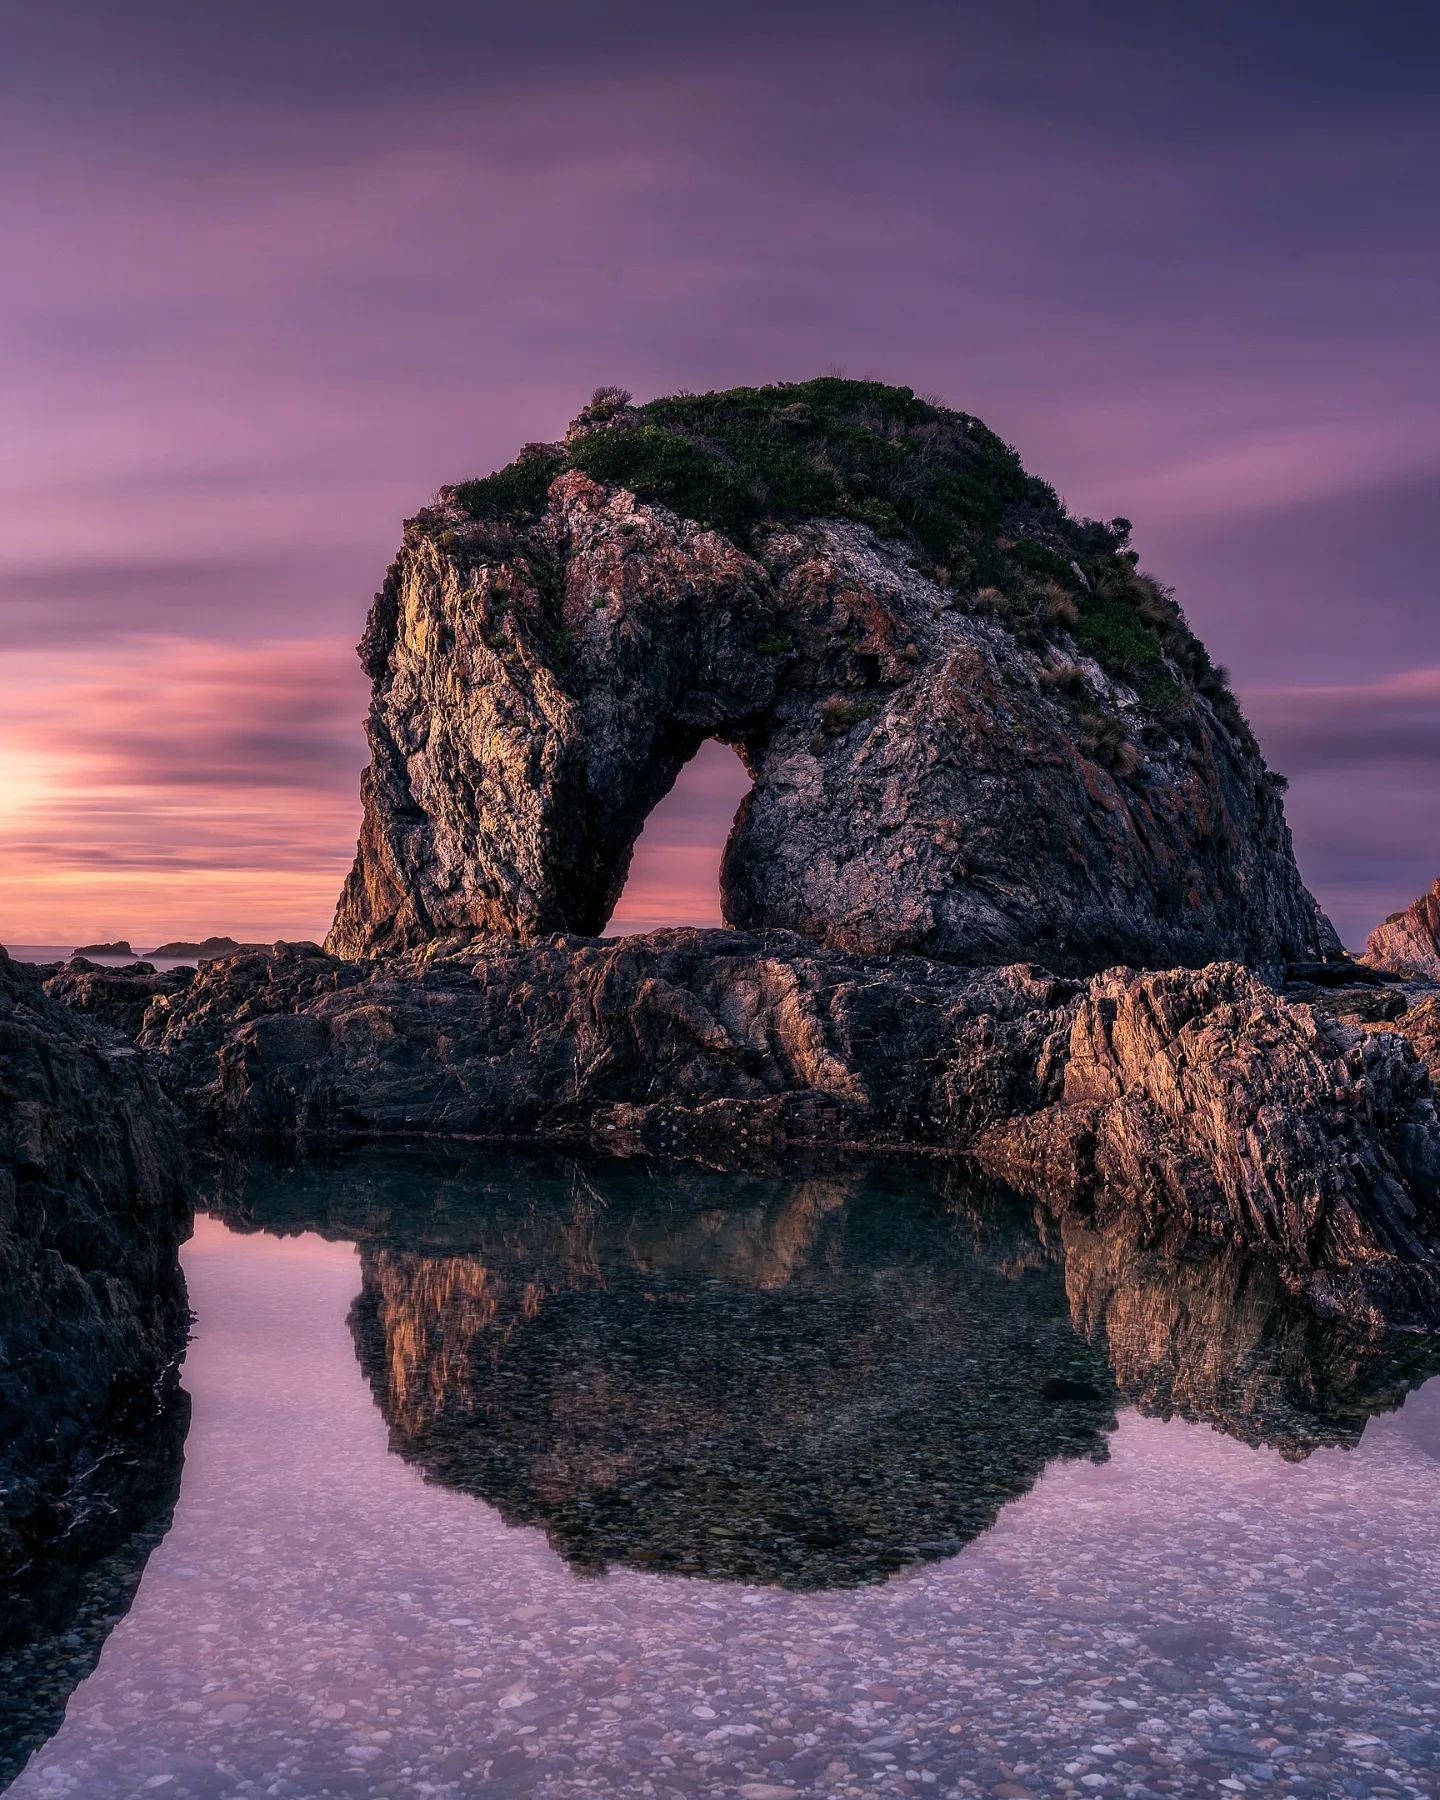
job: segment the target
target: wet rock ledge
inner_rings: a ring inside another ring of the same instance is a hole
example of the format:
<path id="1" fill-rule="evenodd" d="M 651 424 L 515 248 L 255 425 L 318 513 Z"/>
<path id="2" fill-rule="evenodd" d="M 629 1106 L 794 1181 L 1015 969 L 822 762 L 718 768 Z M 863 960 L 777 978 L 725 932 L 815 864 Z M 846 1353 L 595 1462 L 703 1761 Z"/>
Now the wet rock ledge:
<path id="1" fill-rule="evenodd" d="M 802 1144 L 958 1155 L 1066 1215 L 1176 1225 L 1265 1253 L 1289 1288 L 1321 1310 L 1363 1321 L 1420 1323 L 1440 1316 L 1440 1129 L 1427 1071 L 1406 1039 L 1285 998 L 1237 963 L 1163 972 L 1114 969 L 1086 979 L 1058 978 L 1028 964 L 980 971 L 917 958 L 867 958 L 825 949 L 786 933 L 673 930 L 622 940 L 503 941 L 380 961 L 344 961 L 310 946 L 282 946 L 207 964 L 186 988 L 151 1004 L 140 1038 L 210 1139 L 319 1145 L 358 1138 L 542 1141 L 735 1162 Z"/>

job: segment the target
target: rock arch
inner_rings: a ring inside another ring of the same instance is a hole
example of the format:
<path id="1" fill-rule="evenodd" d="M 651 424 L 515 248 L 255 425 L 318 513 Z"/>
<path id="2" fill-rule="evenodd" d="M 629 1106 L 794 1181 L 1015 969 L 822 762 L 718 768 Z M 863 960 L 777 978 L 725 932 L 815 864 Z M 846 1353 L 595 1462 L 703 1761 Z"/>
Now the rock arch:
<path id="1" fill-rule="evenodd" d="M 527 453 L 542 473 L 526 509 L 483 517 L 457 488 L 413 521 L 368 623 L 360 655 L 374 683 L 361 840 L 327 946 L 346 957 L 385 954 L 450 936 L 598 934 L 611 914 L 644 819 L 706 737 L 732 745 L 755 780 L 724 852 L 721 887 L 726 920 L 745 929 L 783 928 L 840 949 L 880 955 L 911 951 L 965 963 L 1041 962 L 1067 973 L 1122 963 L 1159 967 L 1232 957 L 1263 965 L 1329 953 L 1336 942 L 1296 872 L 1277 788 L 1238 712 L 1191 690 L 1151 700 L 1067 635 L 1075 603 L 1050 579 L 1053 619 L 1043 630 L 917 557 L 912 540 L 853 518 L 782 520 L 735 536 L 587 474 L 554 449 Z M 1058 512 L 1032 530 L 1053 544 L 1081 530 Z M 1157 651 L 1150 687 L 1183 690 Z M 1091 583 L 1073 561 L 1082 610 Z M 1128 579 L 1112 545 L 1102 554 Z"/>

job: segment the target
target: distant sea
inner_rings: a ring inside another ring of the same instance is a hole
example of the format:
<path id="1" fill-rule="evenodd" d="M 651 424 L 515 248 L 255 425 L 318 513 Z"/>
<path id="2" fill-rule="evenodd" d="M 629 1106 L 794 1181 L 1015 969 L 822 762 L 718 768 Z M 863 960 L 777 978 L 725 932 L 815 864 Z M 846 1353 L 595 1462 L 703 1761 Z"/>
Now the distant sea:
<path id="1" fill-rule="evenodd" d="M 14 960 L 25 963 L 41 964 L 67 961 L 74 953 L 74 946 L 19 944 L 6 944 L 4 948 Z M 93 956 L 87 959 L 99 965 L 118 968 L 127 966 L 137 960 L 151 963 L 158 971 L 193 965 L 194 959 L 145 956 L 143 951 L 138 950 L 134 956 Z"/>

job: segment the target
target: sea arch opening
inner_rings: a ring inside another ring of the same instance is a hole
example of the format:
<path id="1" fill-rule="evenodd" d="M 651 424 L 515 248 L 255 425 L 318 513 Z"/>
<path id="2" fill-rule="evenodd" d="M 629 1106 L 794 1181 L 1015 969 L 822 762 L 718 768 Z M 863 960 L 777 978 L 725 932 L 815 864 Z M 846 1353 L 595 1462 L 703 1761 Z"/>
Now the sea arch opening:
<path id="1" fill-rule="evenodd" d="M 720 868 L 723 851 L 738 809 L 754 785 L 751 775 L 733 746 L 708 738 L 682 767 L 668 793 L 652 808 L 636 841 L 622 891 L 604 931 L 609 936 L 629 936 L 669 926 L 717 927 L 724 924 L 720 899 Z"/>

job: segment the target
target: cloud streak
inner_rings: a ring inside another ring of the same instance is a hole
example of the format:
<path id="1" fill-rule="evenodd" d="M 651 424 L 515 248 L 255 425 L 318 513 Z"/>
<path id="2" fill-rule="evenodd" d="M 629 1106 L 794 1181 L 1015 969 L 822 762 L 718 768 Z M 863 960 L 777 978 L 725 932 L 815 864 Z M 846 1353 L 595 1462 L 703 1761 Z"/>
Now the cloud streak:
<path id="1" fill-rule="evenodd" d="M 1440 19 L 1419 5 L 1219 4 L 1192 13 L 1119 0 L 1099 11 L 1024 0 L 991 17 L 924 0 L 883 16 L 853 0 L 775 9 L 739 0 L 723 16 L 632 0 L 602 10 L 558 0 L 542 14 L 448 0 L 301 0 L 246 8 L 76 3 L 16 14 L 0 79 L 6 281 L 0 289 L 0 691 L 4 778 L 0 931 L 40 914 L 124 925 L 139 908 L 174 930 L 231 923 L 254 932 L 323 926 L 354 832 L 361 699 L 350 647 L 406 515 L 441 482 L 487 471 L 528 440 L 556 436 L 597 380 L 646 394 L 845 370 L 912 383 L 982 415 L 1081 511 L 1136 519 L 1136 541 L 1253 705 L 1275 761 L 1295 772 L 1294 809 L 1306 872 L 1338 912 L 1400 904 L 1420 860 L 1440 861 L 1420 774 L 1434 747 L 1412 701 L 1384 684 L 1433 660 L 1433 494 L 1440 467 L 1440 392 L 1433 378 L 1434 212 L 1440 121 L 1431 90 Z M 648 910 L 708 916 L 728 805 L 687 773 L 674 804 L 690 809 Z"/>
<path id="2" fill-rule="evenodd" d="M 345 643 L 332 640 L 282 640 L 237 647 L 161 638 L 135 641 L 97 666 L 89 651 L 70 649 L 9 658 L 0 678 L 0 938 L 33 943 L 119 931 L 142 937 L 226 929 L 261 935 L 314 935 L 325 923 L 354 846 L 365 693 L 363 680 Z"/>

